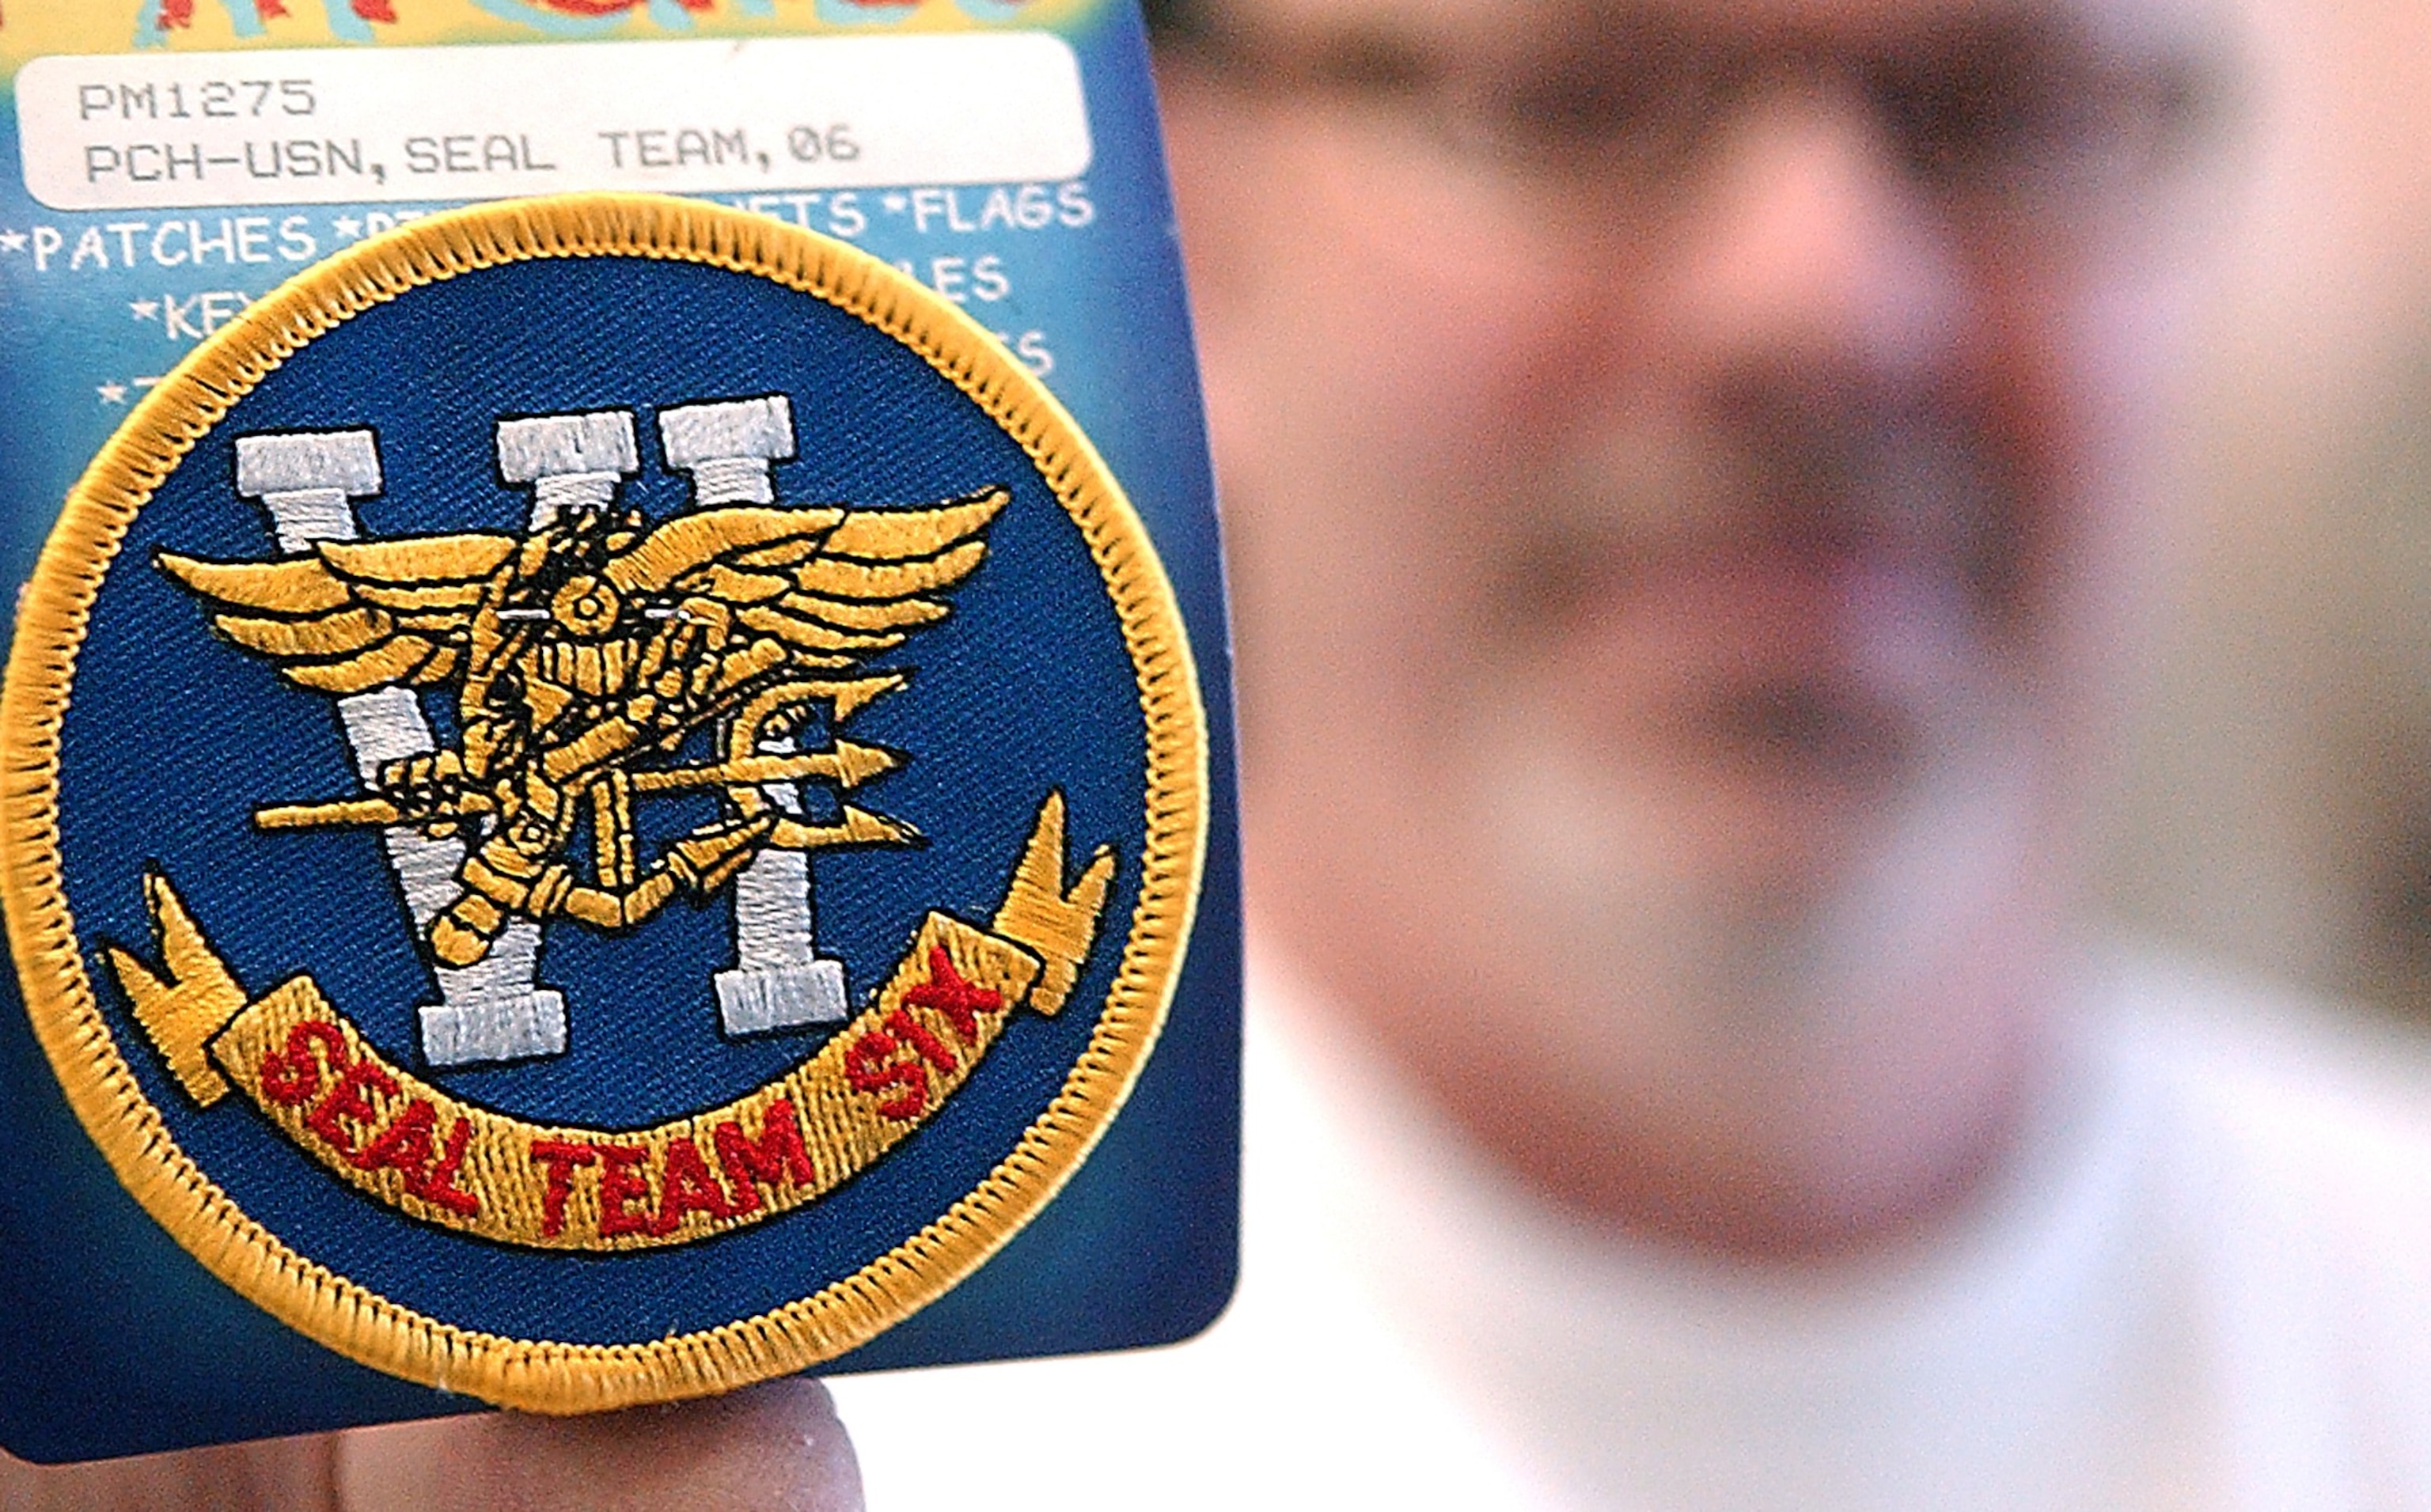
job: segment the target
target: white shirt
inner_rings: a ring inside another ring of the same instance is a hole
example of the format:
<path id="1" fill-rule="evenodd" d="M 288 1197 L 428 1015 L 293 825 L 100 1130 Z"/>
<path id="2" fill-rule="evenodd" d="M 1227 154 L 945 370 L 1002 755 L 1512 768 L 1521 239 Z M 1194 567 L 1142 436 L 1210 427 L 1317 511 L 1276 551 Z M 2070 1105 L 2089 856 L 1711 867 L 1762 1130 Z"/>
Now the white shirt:
<path id="1" fill-rule="evenodd" d="M 1632 1241 L 1529 1195 L 1266 971 L 1251 989 L 1243 1285 L 1232 1308 L 1203 1339 L 1163 1352 L 841 1379 L 831 1384 L 860 1453 L 872 1512 L 1239 1508 L 2263 1508 L 2431 1507 L 2431 1062 L 2411 1036 L 2311 1016 L 2180 971 L 2136 964 L 2105 970 L 2075 1026 L 2064 1085 L 2005 1176 L 1924 1253 L 1873 1270 L 1806 1282 L 1685 1259 Z"/>

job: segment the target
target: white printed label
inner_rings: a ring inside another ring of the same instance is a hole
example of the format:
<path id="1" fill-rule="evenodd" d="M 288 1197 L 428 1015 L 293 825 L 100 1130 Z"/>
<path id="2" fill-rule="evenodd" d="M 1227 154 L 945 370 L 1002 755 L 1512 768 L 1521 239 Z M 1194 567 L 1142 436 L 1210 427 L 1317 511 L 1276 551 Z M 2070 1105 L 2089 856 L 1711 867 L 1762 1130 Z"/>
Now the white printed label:
<path id="1" fill-rule="evenodd" d="M 575 43 L 353 51 L 327 50 L 36 59 L 16 76 L 20 135 L 27 190 L 48 207 L 68 210 L 477 199 L 606 188 L 695 193 L 1071 179 L 1085 174 L 1093 155 L 1077 59 L 1059 37 L 1016 33 Z"/>

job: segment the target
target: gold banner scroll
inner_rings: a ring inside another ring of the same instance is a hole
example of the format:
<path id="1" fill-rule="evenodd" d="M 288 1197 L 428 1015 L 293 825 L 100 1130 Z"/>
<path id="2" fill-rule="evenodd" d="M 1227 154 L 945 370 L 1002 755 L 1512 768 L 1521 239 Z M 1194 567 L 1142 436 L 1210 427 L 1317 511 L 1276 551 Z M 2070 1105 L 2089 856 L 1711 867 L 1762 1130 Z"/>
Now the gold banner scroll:
<path id="1" fill-rule="evenodd" d="M 1100 848 L 1071 890 L 1064 889 L 1064 798 L 1048 798 L 989 930 L 931 912 L 872 1005 L 793 1070 L 729 1104 L 639 1131 L 608 1131 L 533 1123 L 461 1101 L 383 1057 L 306 975 L 250 1000 L 163 876 L 145 879 L 162 966 L 111 947 L 109 958 L 142 1026 L 187 1092 L 207 1110 L 235 1089 L 318 1164 L 369 1197 L 422 1221 L 503 1243 L 543 1250 L 617 1252 L 681 1245 L 753 1224 L 816 1200 L 893 1150 L 961 1087 L 1021 1006 L 1050 1016 L 1060 1011 L 1094 942 L 1115 865 L 1111 848 Z"/>

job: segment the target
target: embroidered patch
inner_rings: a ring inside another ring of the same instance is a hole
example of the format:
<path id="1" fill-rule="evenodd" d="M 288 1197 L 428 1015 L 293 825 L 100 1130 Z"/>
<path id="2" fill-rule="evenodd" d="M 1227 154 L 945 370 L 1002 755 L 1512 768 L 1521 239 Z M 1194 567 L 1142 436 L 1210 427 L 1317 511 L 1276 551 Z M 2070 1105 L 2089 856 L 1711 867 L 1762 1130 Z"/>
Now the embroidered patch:
<path id="1" fill-rule="evenodd" d="M 696 1395 L 805 1368 L 864 1341 L 952 1287 L 1053 1196 L 1115 1115 L 1154 1043 L 1192 922 L 1205 830 L 1205 724 L 1181 617 L 1147 534 L 1102 462 L 1046 391 L 962 312 L 863 253 L 798 230 L 689 201 L 593 194 L 458 211 L 365 244 L 255 306 L 154 391 L 72 495 L 24 603 L 0 709 L 8 922 L 36 1029 L 80 1117 L 129 1189 L 179 1241 L 239 1292 L 335 1350 L 408 1378 L 535 1411 L 577 1411 Z"/>

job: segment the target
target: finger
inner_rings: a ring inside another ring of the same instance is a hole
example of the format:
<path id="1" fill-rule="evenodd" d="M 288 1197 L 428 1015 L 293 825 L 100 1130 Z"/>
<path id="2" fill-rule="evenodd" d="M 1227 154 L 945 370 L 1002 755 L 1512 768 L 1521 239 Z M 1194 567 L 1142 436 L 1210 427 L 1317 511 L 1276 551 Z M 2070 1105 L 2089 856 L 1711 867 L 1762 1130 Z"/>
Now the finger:
<path id="1" fill-rule="evenodd" d="M 446 1506 L 535 1512 L 556 1509 L 713 1512 L 860 1512 L 863 1504 L 857 1462 L 827 1390 L 816 1382 L 795 1378 L 706 1402 L 564 1420 L 502 1414 L 365 1431 L 344 1436 L 337 1457 L 338 1505 L 349 1512 Z"/>
<path id="2" fill-rule="evenodd" d="M 334 1445 L 329 1435 L 154 1455 L 89 1465 L 56 1468 L 29 1466 L 0 1453 L 0 1507 L 14 1512 L 243 1512 L 267 1507 L 319 1512 L 334 1507 Z"/>

